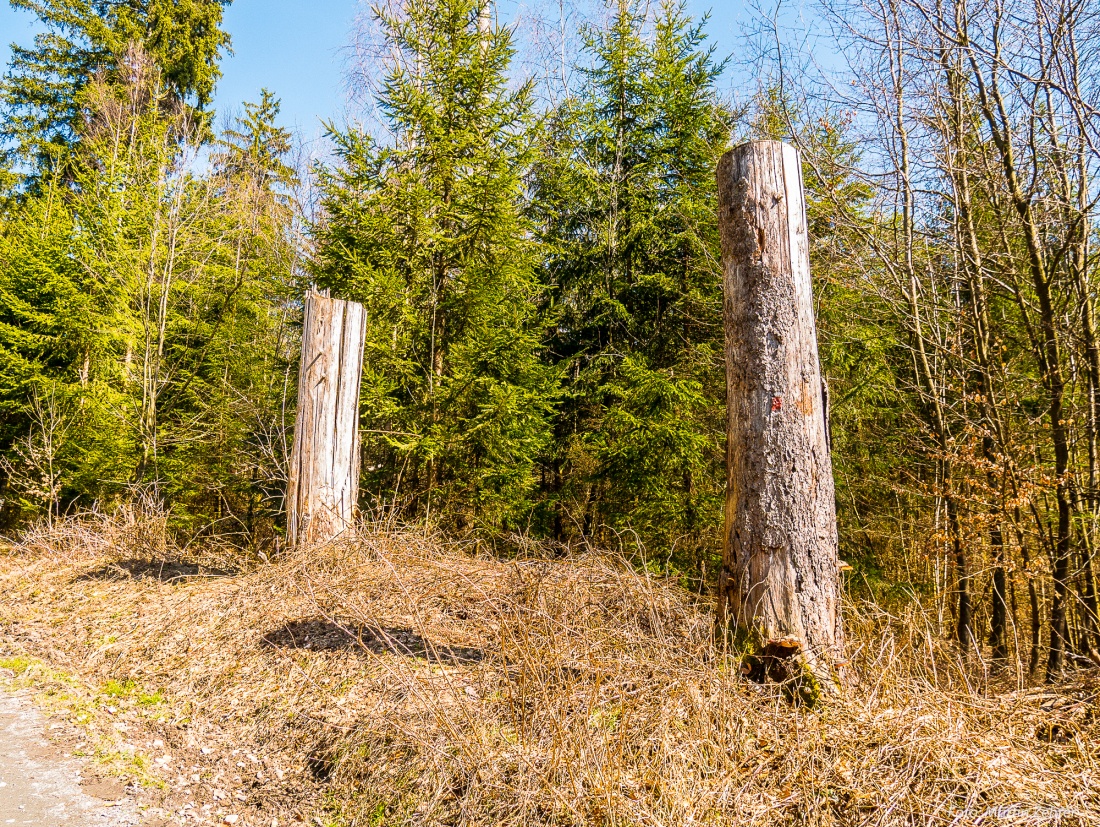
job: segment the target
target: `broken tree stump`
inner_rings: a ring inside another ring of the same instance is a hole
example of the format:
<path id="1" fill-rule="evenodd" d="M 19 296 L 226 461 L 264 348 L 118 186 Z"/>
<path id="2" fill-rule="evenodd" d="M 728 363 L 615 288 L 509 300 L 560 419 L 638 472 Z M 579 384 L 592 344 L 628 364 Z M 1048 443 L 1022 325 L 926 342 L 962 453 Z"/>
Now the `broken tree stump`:
<path id="1" fill-rule="evenodd" d="M 366 318 L 363 306 L 353 302 L 332 299 L 312 291 L 306 296 L 298 390 L 298 405 L 288 481 L 287 508 L 287 536 L 289 546 L 330 540 L 350 529 L 354 524 L 360 467 L 359 424 L 359 400 Z"/>
<path id="2" fill-rule="evenodd" d="M 839 604 L 840 569 L 831 460 L 814 319 L 806 216 L 800 160 L 794 148 L 775 141 L 755 141 L 737 147 L 722 156 L 717 172 L 723 276 L 727 389 L 727 485 L 723 558 L 719 587 L 719 622 L 769 662 L 769 676 L 775 677 L 775 653 L 782 649 L 791 664 L 790 678 L 810 672 L 823 687 L 832 687 L 844 647 Z"/>

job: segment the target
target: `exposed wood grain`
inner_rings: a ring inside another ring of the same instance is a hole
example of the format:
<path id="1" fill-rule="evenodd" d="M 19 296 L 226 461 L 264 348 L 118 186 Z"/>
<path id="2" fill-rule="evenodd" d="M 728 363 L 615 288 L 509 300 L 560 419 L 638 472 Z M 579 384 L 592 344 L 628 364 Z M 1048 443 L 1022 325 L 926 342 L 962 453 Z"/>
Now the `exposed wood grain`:
<path id="1" fill-rule="evenodd" d="M 728 406 L 727 489 L 723 567 L 720 578 L 719 613 L 723 623 L 749 632 L 763 644 L 793 638 L 800 644 L 802 657 L 817 676 L 831 675 L 842 656 L 843 638 L 839 608 L 839 567 L 834 492 L 822 380 L 819 366 L 808 251 L 808 237 L 800 163 L 796 150 L 777 141 L 759 141 L 742 145 L 725 154 L 718 165 L 719 211 L 724 285 Z"/>
<path id="2" fill-rule="evenodd" d="M 290 545 L 330 540 L 353 527 L 360 469 L 359 431 L 359 398 L 365 331 L 365 309 L 357 303 L 331 299 L 311 291 L 306 299 L 299 381 L 298 407 L 288 482 L 288 541 Z"/>

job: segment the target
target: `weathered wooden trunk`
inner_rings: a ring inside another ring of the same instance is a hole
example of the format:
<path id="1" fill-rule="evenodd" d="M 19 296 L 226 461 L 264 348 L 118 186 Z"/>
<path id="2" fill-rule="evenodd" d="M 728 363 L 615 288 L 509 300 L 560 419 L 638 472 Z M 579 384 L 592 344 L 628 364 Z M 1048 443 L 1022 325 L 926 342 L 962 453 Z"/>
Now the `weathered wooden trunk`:
<path id="1" fill-rule="evenodd" d="M 796 149 L 774 141 L 754 141 L 724 154 L 717 170 L 724 292 L 728 406 L 727 483 L 723 567 L 720 577 L 719 620 L 728 627 L 747 635 L 765 657 L 799 657 L 817 678 L 833 677 L 842 655 L 843 638 L 839 605 L 840 579 L 833 479 L 829 452 L 824 389 L 820 373 L 808 255 L 808 235 L 800 162 Z"/>
<path id="2" fill-rule="evenodd" d="M 331 299 L 311 291 L 306 298 L 303 330 L 296 423 L 289 471 L 287 505 L 289 545 L 327 541 L 349 530 L 354 524 L 360 467 L 359 448 L 359 399 L 365 332 L 365 310 L 361 304 Z"/>

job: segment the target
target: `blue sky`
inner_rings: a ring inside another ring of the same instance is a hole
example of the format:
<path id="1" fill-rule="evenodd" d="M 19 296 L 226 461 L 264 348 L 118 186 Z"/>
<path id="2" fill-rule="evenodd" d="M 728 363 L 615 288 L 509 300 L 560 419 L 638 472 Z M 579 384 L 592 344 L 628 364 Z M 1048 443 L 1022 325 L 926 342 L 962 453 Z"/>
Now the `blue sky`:
<path id="1" fill-rule="evenodd" d="M 219 84 L 215 104 L 219 111 L 237 107 L 244 100 L 257 100 L 261 89 L 267 87 L 282 99 L 284 123 L 307 136 L 320 129 L 320 121 L 339 117 L 343 110 L 343 71 L 346 52 L 358 6 L 357 0 L 236 0 L 226 11 L 225 26 L 232 36 L 234 54 L 222 62 L 223 77 Z"/>
<path id="2" fill-rule="evenodd" d="M 284 123 L 308 136 L 318 131 L 320 120 L 339 116 L 343 109 L 343 72 L 345 51 L 358 8 L 358 0 L 235 0 L 225 13 L 225 26 L 232 36 L 234 54 L 224 59 L 215 104 L 220 113 L 238 108 L 242 101 L 258 99 L 260 90 L 266 86 L 282 98 Z M 35 34 L 33 15 L 14 11 L 5 0 L 0 0 L 0 58 L 6 68 L 10 57 L 10 42 L 29 43 Z"/>
<path id="3" fill-rule="evenodd" d="M 222 62 L 223 77 L 219 84 L 215 104 L 220 115 L 237 109 L 242 101 L 258 99 L 260 89 L 267 86 L 281 98 L 284 125 L 291 127 L 308 140 L 321 134 L 321 120 L 341 121 L 346 108 L 344 77 L 352 29 L 357 14 L 367 8 L 357 0 L 235 0 L 226 12 L 225 25 L 232 37 L 234 53 Z M 689 10 L 695 15 L 714 9 L 708 31 L 721 56 L 740 52 L 742 45 L 741 27 L 748 17 L 743 0 L 689 0 Z M 29 43 L 34 34 L 33 16 L 12 10 L 5 0 L 0 0 L 0 60 L 6 67 L 10 54 L 10 42 Z M 519 0 L 498 0 L 499 13 L 506 20 L 524 12 Z"/>

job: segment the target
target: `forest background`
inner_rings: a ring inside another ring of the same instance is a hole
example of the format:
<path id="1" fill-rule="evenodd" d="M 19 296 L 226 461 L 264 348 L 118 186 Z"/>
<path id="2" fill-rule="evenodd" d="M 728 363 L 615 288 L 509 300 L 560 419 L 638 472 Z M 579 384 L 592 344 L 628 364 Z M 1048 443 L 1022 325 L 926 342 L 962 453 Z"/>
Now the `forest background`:
<path id="1" fill-rule="evenodd" d="M 826 71 L 782 36 L 782 15 L 762 15 L 743 47 L 758 80 L 734 101 L 718 93 L 725 62 L 681 3 L 610 2 L 581 20 L 571 7 L 547 4 L 520 42 L 485 0 L 399 0 L 374 7 L 353 79 L 370 114 L 365 124 L 331 124 L 331 158 L 306 164 L 269 91 L 219 131 L 210 104 L 226 48 L 222 0 L 12 0 L 41 19 L 43 35 L 16 47 L 4 81 L 0 178 L 0 512 L 6 529 L 137 501 L 165 510 L 183 541 L 231 543 L 241 556 L 266 559 L 279 553 L 303 293 L 313 284 L 368 308 L 362 401 L 362 510 L 368 519 L 421 524 L 510 553 L 560 553 L 578 545 L 613 549 L 704 592 L 720 563 L 725 441 L 724 347 L 714 171 L 720 154 L 739 140 L 774 137 L 797 144 L 804 160 L 821 356 L 827 382 L 842 554 L 856 569 L 854 585 L 887 600 L 919 600 L 959 647 L 1053 677 L 1075 662 L 1100 662 L 1096 575 L 1100 394 L 1095 227 L 1100 9 L 1088 2 L 825 2 L 817 11 L 841 60 Z"/>

